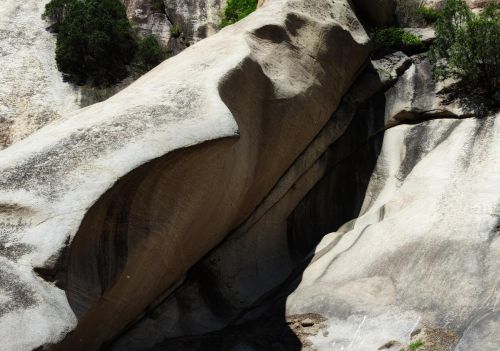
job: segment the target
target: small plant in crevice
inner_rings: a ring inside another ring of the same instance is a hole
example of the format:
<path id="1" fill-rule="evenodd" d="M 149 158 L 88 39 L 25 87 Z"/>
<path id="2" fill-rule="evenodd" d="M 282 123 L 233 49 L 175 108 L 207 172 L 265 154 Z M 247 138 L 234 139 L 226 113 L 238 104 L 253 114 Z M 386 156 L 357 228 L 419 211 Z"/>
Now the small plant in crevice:
<path id="1" fill-rule="evenodd" d="M 220 26 L 223 27 L 233 24 L 239 21 L 247 16 L 251 13 L 255 11 L 257 7 L 258 0 L 228 0 L 226 8 L 223 14 Z"/>
<path id="2" fill-rule="evenodd" d="M 418 340 L 414 342 L 413 342 L 408 346 L 408 350 L 413 351 L 417 350 L 423 346 L 424 344 L 422 340 Z"/>
<path id="3" fill-rule="evenodd" d="M 182 32 L 180 27 L 177 23 L 170 28 L 171 37 L 176 38 L 180 37 L 180 36 Z"/>

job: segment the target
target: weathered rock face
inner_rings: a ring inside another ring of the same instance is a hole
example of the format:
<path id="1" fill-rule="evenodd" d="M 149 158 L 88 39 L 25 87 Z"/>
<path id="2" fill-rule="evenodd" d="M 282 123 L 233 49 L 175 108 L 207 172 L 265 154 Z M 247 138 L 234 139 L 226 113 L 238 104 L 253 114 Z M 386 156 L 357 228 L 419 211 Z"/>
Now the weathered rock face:
<path id="1" fill-rule="evenodd" d="M 179 288 L 114 344 L 112 350 L 139 350 L 146 346 L 154 350 L 201 350 L 209 344 L 256 350 L 278 347 L 294 350 L 360 350 L 375 349 L 400 350 L 411 342 L 422 340 L 428 350 L 473 350 L 476 344 L 487 350 L 496 350 L 498 343 L 498 285 L 500 250 L 496 242 L 500 217 L 498 211 L 500 170 L 496 164 L 500 154 L 498 117 L 474 118 L 470 111 L 464 114 L 460 104 L 445 104 L 429 74 L 428 62 L 420 55 L 409 58 L 401 53 L 394 53 L 372 63 L 380 75 L 375 80 L 371 69 L 361 75 L 330 121 L 246 222 L 190 272 Z M 255 324 L 244 324 L 236 330 L 191 337 L 257 318 L 272 305 L 284 321 L 269 325 L 267 316 Z M 293 341 L 285 330 L 296 334 L 301 339 Z M 407 119 L 400 119 L 402 110 L 406 111 Z M 285 305 L 282 300 L 293 289 Z"/>
<path id="2" fill-rule="evenodd" d="M 414 331 L 427 324 L 442 328 L 464 337 L 459 348 L 473 350 L 471 340 L 480 339 L 485 351 L 497 348 L 499 324 L 497 305 L 500 297 L 498 285 L 500 255 L 499 226 L 499 198 L 500 170 L 496 161 L 500 156 L 498 115 L 483 119 L 438 119 L 414 125 L 404 125 L 389 129 L 384 136 L 384 144 L 359 217 L 338 231 L 327 236 L 319 246 L 313 262 L 303 274 L 301 284 L 288 300 L 287 313 L 319 313 L 328 318 L 328 336 L 316 336 L 312 342 L 321 350 L 340 350 L 349 346 L 353 351 L 380 347 L 392 340 L 406 342 Z"/>
<path id="3" fill-rule="evenodd" d="M 387 100 L 385 112 L 385 123 L 389 126 L 400 124 L 402 122 L 409 122 L 428 118 L 445 117 L 463 118 L 474 114 L 472 107 L 458 100 L 451 102 L 446 102 L 446 94 L 438 94 L 443 90 L 444 82 L 436 83 L 432 77 L 432 66 L 425 54 L 413 57 L 413 62 L 409 68 L 393 87 L 386 92 L 385 96 Z"/>
<path id="4" fill-rule="evenodd" d="M 41 18 L 47 0 L 28 1 L 4 0 L 0 8 L 0 149 L 22 139 L 43 126 L 65 114 L 78 109 L 78 90 L 70 85 L 63 82 L 55 63 L 55 37 L 45 30 L 46 24 Z"/>
<path id="5" fill-rule="evenodd" d="M 369 52 L 368 38 L 346 0 L 319 1 L 275 0 L 241 22 L 197 44 L 159 66 L 107 101 L 85 108 L 74 115 L 57 121 L 0 153 L 0 237 L 3 243 L 0 270 L 2 275 L 1 298 L 5 303 L 0 316 L 0 334 L 5 350 L 29 350 L 48 343 L 56 343 L 73 330 L 55 350 L 95 350 L 115 336 L 138 317 L 182 277 L 190 267 L 247 218 L 326 123 L 351 85 Z M 28 329 L 18 327 L 28 318 L 33 327 Z"/>
<path id="6" fill-rule="evenodd" d="M 449 105 L 445 103 L 430 75 L 430 68 L 424 56 L 412 56 L 412 65 L 385 94 L 385 106 L 377 115 L 389 129 L 383 133 L 383 145 L 365 195 L 359 216 L 325 237 L 316 248 L 316 253 L 300 278 L 300 284 L 287 299 L 286 310 L 287 315 L 318 314 L 326 318 L 327 330 L 308 339 L 317 350 L 359 350 L 376 349 L 399 350 L 411 342 L 423 340 L 426 350 L 496 350 L 500 341 L 498 311 L 499 292 L 498 285 L 500 254 L 500 196 L 500 169 L 497 161 L 500 157 L 498 138 L 500 131 L 499 114 L 481 118 L 464 118 L 475 114 L 466 101 Z M 330 214 L 336 213 L 328 202 L 320 204 L 326 189 L 319 184 L 307 195 L 320 200 L 308 200 L 297 210 L 311 216 L 302 223 L 314 222 L 314 214 L 326 208 Z M 302 233 L 310 234 L 306 226 L 302 226 Z M 360 153 L 361 161 L 366 157 Z"/>
<path id="7" fill-rule="evenodd" d="M 140 35 L 153 35 L 165 45 L 171 51 L 176 54 L 198 41 L 216 33 L 220 28 L 221 15 L 225 7 L 226 0 L 164 0 L 162 5 L 161 1 L 155 0 L 121 0 L 126 7 L 128 17 L 138 31 Z"/>
<path id="8" fill-rule="evenodd" d="M 127 15 L 129 19 L 134 25 L 140 35 L 154 35 L 163 45 L 168 46 L 171 40 L 171 31 L 172 25 L 162 7 L 154 6 L 151 0 L 121 0 L 127 10 Z"/>
<path id="9" fill-rule="evenodd" d="M 181 29 L 180 45 L 189 45 L 216 33 L 219 29 L 219 25 L 221 20 L 221 16 L 226 4 L 226 0 L 165 0 L 166 10 L 168 17 L 173 24 Z"/>
<path id="10" fill-rule="evenodd" d="M 410 59 L 399 52 L 388 59 L 375 61 L 360 76 L 330 120 L 245 223 L 232 233 L 226 241 L 194 267 L 178 289 L 113 345 L 113 350 L 139 350 L 156 345 L 172 345 L 167 339 L 186 335 L 201 334 L 223 328 L 239 319 L 243 322 L 246 311 L 254 309 L 256 305 L 268 303 L 277 295 L 268 293 L 280 288 L 284 281 L 306 262 L 309 254 L 325 233 L 333 230 L 359 213 L 363 194 L 356 195 L 356 191 L 366 187 L 375 163 L 380 141 L 363 151 L 364 159 L 354 163 L 349 157 L 365 144 L 369 137 L 384 126 L 383 118 L 373 119 L 374 113 L 367 115 L 366 111 L 377 109 L 371 103 L 365 106 L 364 101 L 391 83 L 411 64 Z M 382 67 L 395 75 L 387 77 L 384 69 L 379 69 L 380 77 L 372 67 Z M 319 205 L 313 209 L 311 203 L 305 204 L 306 195 Z M 314 187 L 321 194 L 317 197 L 309 195 Z M 331 207 L 325 208 L 325 199 L 331 199 Z M 360 177 L 351 177 L 357 168 Z M 362 113 L 357 113 L 359 106 L 363 104 Z M 343 189 L 342 194 L 336 192 L 339 188 Z M 174 343 L 172 350 L 180 346 Z M 266 295 L 270 295 L 270 299 L 266 302 Z M 271 347 L 271 343 L 260 348 Z M 271 334 L 281 335 L 272 330 Z M 241 255 L 249 251 L 251 255 Z"/>
<path id="11" fill-rule="evenodd" d="M 426 55 L 409 56 L 397 51 L 363 66 L 369 51 L 367 38 L 347 0 L 269 0 L 260 10 L 243 21 L 185 50 L 107 101 L 66 116 L 0 152 L 0 350 L 30 350 L 49 343 L 52 350 L 217 350 L 400 350 L 410 343 L 422 339 L 425 351 L 497 351 L 499 343 L 500 212 L 500 115 L 478 118 L 466 103 L 450 104 L 432 80 Z"/>

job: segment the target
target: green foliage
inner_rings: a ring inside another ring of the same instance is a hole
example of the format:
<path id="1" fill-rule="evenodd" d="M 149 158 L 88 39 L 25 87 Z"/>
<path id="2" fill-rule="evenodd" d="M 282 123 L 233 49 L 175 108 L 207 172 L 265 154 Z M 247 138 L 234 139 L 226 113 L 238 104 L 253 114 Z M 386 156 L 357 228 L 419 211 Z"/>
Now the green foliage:
<path id="1" fill-rule="evenodd" d="M 126 16 L 125 7 L 117 0 L 65 0 L 63 8 L 63 17 L 60 23 L 56 49 L 56 60 L 58 68 L 64 74 L 66 79 L 79 85 L 88 84 L 96 86 L 109 86 L 119 81 L 127 76 L 127 66 L 135 55 L 136 45 L 130 25 Z M 61 4 L 61 0 L 52 0 L 46 7 L 51 11 Z"/>
<path id="2" fill-rule="evenodd" d="M 53 0 L 46 4 L 44 14 L 43 12 L 42 18 L 52 21 L 54 23 L 53 28 L 57 32 L 64 18 L 66 8 L 75 1 L 73 0 Z"/>
<path id="3" fill-rule="evenodd" d="M 224 12 L 224 15 L 221 22 L 221 28 L 235 23 L 244 18 L 256 10 L 258 0 L 228 0 L 226 8 Z"/>
<path id="4" fill-rule="evenodd" d="M 430 8 L 422 6 L 422 7 L 418 8 L 417 12 L 420 17 L 427 23 L 425 24 L 432 24 L 436 22 L 437 22 L 441 15 L 441 12 L 437 10 Z"/>
<path id="5" fill-rule="evenodd" d="M 414 351 L 418 349 L 424 345 L 424 343 L 420 340 L 418 340 L 414 342 L 409 345 L 408 348 L 409 350 Z"/>
<path id="6" fill-rule="evenodd" d="M 172 37 L 177 38 L 181 35 L 181 29 L 179 25 L 175 24 L 170 29 L 170 30 Z"/>
<path id="7" fill-rule="evenodd" d="M 478 88 L 483 89 L 493 94 L 498 88 L 500 81 L 500 4 L 490 4 L 478 15 L 472 13 L 463 0 L 447 0 L 443 9 L 443 14 L 436 23 L 436 39 L 430 53 L 431 60 L 434 64 L 434 73 L 437 78 L 455 77 L 460 79 L 471 88 Z"/>
<path id="8" fill-rule="evenodd" d="M 150 70 L 166 59 L 167 53 L 154 36 L 148 36 L 139 40 L 135 61 L 137 69 L 142 72 L 146 72 Z"/>
<path id="9" fill-rule="evenodd" d="M 419 47 L 423 45 L 420 38 L 413 34 L 406 31 L 402 28 L 390 27 L 376 30 L 373 34 L 373 41 L 376 49 L 391 48 L 400 50 L 409 47 Z"/>

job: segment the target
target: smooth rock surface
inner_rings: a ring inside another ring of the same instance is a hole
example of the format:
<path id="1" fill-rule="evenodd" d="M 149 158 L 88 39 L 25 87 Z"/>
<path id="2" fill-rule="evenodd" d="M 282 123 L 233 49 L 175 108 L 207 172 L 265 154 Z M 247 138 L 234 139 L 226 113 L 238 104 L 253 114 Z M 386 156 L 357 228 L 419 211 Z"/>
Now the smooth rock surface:
<path id="1" fill-rule="evenodd" d="M 0 237 L 2 241 L 0 273 L 4 277 L 0 297 L 6 307 L 0 317 L 1 349 L 21 351 L 60 341 L 69 331 L 74 330 L 55 350 L 95 350 L 115 336 L 137 318 L 183 276 L 190 267 L 247 218 L 326 123 L 349 88 L 369 53 L 368 37 L 345 0 L 313 1 L 275 0 L 244 20 L 197 44 L 165 62 L 113 97 L 52 123 L 0 153 Z M 31 328 L 21 328 L 29 319 Z"/>
<path id="2" fill-rule="evenodd" d="M 0 150 L 22 139 L 52 121 L 79 108 L 79 96 L 78 89 L 63 81 L 55 62 L 55 36 L 44 29 L 49 25 L 40 18 L 48 0 L 32 0 L 28 1 L 2 0 L 0 7 Z"/>
<path id="3" fill-rule="evenodd" d="M 498 317 L 500 253 L 500 197 L 500 169 L 498 161 L 500 157 L 500 120 L 498 115 L 480 119 L 437 119 L 413 125 L 400 125 L 385 132 L 383 148 L 369 186 L 360 216 L 337 231 L 325 237 L 317 249 L 316 256 L 304 273 L 300 285 L 287 301 L 287 314 L 318 313 L 328 318 L 328 336 L 319 335 L 310 339 L 318 350 L 359 350 L 376 349 L 393 339 L 405 345 L 411 335 L 423 322 L 455 332 L 462 339 L 458 350 L 497 350 L 500 325 Z"/>
<path id="4" fill-rule="evenodd" d="M 388 87 L 411 63 L 409 58 L 401 53 L 395 53 L 371 63 L 358 78 L 330 120 L 247 220 L 210 254 L 194 266 L 178 289 L 113 344 L 112 350 L 140 350 L 146 346 L 170 345 L 169 339 L 212 332 L 226 327 L 237 320 L 241 322 L 249 318 L 241 316 L 259 304 L 269 303 L 284 282 L 306 263 L 309 255 L 324 234 L 336 229 L 359 213 L 366 188 L 381 145 L 381 138 L 371 138 L 379 130 L 384 128 L 383 92 L 376 93 Z M 257 309 L 256 313 L 250 313 L 250 319 L 259 317 L 262 312 Z M 283 330 L 272 325 L 267 328 Z M 388 79 L 387 72 L 395 75 Z M 270 303 L 277 307 L 280 303 Z"/>
<path id="5" fill-rule="evenodd" d="M 432 66 L 425 55 L 417 55 L 412 57 L 412 63 L 402 76 L 391 89 L 385 93 L 387 102 L 385 112 L 386 125 L 391 126 L 404 122 L 419 120 L 427 118 L 446 117 L 463 118 L 474 114 L 474 109 L 457 100 L 449 102 L 446 101 L 446 95 L 440 93 L 448 82 L 435 82 L 432 76 Z"/>

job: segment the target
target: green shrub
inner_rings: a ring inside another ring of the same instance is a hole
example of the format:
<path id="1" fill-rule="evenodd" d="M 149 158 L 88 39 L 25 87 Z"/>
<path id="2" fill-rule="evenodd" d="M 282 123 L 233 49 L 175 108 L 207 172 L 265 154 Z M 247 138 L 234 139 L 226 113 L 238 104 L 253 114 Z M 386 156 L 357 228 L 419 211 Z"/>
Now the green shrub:
<path id="1" fill-rule="evenodd" d="M 221 23 L 221 28 L 235 23 L 244 18 L 256 10 L 258 0 L 228 0 L 227 4 Z"/>
<path id="2" fill-rule="evenodd" d="M 376 49 L 391 48 L 401 50 L 410 47 L 418 47 L 422 46 L 422 42 L 419 37 L 413 34 L 406 31 L 402 28 L 390 27 L 376 30 L 373 35 L 373 41 Z"/>
<path id="3" fill-rule="evenodd" d="M 67 80 L 79 85 L 88 84 L 95 86 L 109 86 L 119 81 L 127 76 L 127 66 L 134 57 L 136 46 L 130 24 L 127 19 L 125 7 L 117 0 L 69 0 L 64 2 L 62 19 L 59 26 L 56 49 L 56 60 L 58 68 L 65 76 Z M 59 4 L 61 0 L 53 0 L 46 6 L 49 12 Z"/>
<path id="4" fill-rule="evenodd" d="M 170 29 L 170 30 L 172 37 L 177 38 L 181 35 L 181 29 L 179 25 L 175 24 Z"/>
<path id="5" fill-rule="evenodd" d="M 136 56 L 136 64 L 139 71 L 146 72 L 150 70 L 159 64 L 166 59 L 167 55 L 166 51 L 157 40 L 154 36 L 148 36 L 144 38 L 139 40 L 138 45 Z"/>
<path id="6" fill-rule="evenodd" d="M 43 12 L 42 18 L 52 21 L 54 23 L 53 28 L 57 33 L 61 24 L 64 18 L 66 7 L 75 1 L 73 0 L 53 0 L 46 4 L 44 14 Z"/>
<path id="7" fill-rule="evenodd" d="M 431 60 L 434 64 L 434 74 L 438 78 L 456 77 L 471 88 L 480 88 L 492 94 L 497 90 L 500 82 L 500 4 L 490 4 L 478 15 L 472 13 L 463 0 L 447 0 L 443 9 L 443 14 L 436 23 L 436 39 L 430 53 Z"/>
<path id="8" fill-rule="evenodd" d="M 431 8 L 425 7 L 419 7 L 417 11 L 418 15 L 427 23 L 425 24 L 432 24 L 436 22 L 440 18 L 441 14 L 441 12 L 437 10 Z"/>

